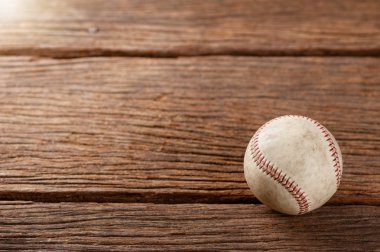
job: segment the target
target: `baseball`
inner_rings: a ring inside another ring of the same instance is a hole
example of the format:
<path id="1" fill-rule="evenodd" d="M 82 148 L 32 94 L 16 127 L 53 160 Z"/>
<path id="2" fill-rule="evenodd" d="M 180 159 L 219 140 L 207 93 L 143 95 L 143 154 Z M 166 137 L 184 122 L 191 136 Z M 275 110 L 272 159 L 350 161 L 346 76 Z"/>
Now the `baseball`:
<path id="1" fill-rule="evenodd" d="M 301 215 L 318 208 L 329 200 L 339 187 L 343 168 L 343 162 L 340 149 L 334 137 L 323 125 L 308 117 L 293 115 L 286 115 L 271 120 L 259 128 L 250 141 L 246 150 L 244 160 L 244 172 L 246 180 L 251 190 L 260 201 L 274 210 L 291 215 Z"/>

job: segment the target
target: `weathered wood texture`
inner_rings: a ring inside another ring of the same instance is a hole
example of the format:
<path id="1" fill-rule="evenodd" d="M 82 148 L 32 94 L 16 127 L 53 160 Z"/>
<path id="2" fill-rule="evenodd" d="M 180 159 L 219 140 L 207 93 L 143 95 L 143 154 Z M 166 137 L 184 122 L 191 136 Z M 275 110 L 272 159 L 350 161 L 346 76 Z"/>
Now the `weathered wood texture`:
<path id="1" fill-rule="evenodd" d="M 295 217 L 277 214 L 262 205 L 231 204 L 233 205 L 193 204 L 161 205 L 151 204 L 99 204 L 83 203 L 43 204 L 23 202 L 0 202 L 0 246 L 2 250 L 56 250 L 75 251 L 79 250 L 94 251 L 188 251 L 200 250 L 205 251 L 237 250 L 304 251 L 374 251 L 380 247 L 380 212 L 378 206 L 326 206 L 312 213 L 303 216 Z"/>
<path id="2" fill-rule="evenodd" d="M 344 158 L 344 172 L 341 188 L 329 203 L 342 204 L 353 203 L 380 204 L 379 112 L 380 108 L 380 58 L 281 58 L 213 57 L 166 59 L 110 58 L 86 58 L 71 60 L 36 59 L 25 57 L 1 57 L 0 64 L 0 199 L 13 199 L 55 201 L 110 200 L 124 202 L 246 202 L 254 200 L 243 178 L 242 160 L 246 145 L 256 129 L 267 120 L 283 114 L 300 114 L 309 116 L 319 121 L 330 129 L 340 143 Z"/>
<path id="3" fill-rule="evenodd" d="M 73 57 L 88 55 L 130 55 L 165 56 L 215 54 L 254 55 L 321 55 L 325 54 L 344 55 L 380 55 L 380 0 L 322 0 L 310 1 L 306 0 L 286 1 L 277 0 L 263 1 L 234 0 L 220 1 L 187 0 L 155 1 L 103 1 L 71 0 L 67 1 L 21 0 L 0 1 L 0 53 L 9 55 L 34 54 L 58 57 Z"/>

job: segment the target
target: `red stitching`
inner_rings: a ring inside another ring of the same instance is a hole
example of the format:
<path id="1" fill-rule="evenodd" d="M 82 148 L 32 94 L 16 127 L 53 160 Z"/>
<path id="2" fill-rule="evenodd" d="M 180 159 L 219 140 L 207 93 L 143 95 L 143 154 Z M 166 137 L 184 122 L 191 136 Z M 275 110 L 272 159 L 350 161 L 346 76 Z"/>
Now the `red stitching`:
<path id="1" fill-rule="evenodd" d="M 258 138 L 261 130 L 271 122 L 270 120 L 260 128 L 255 134 L 251 140 L 250 148 L 251 154 L 252 159 L 262 172 L 270 176 L 274 180 L 278 183 L 282 185 L 293 197 L 296 201 L 299 207 L 299 211 L 298 214 L 303 214 L 309 211 L 308 210 L 310 205 L 305 193 L 305 192 L 301 191 L 301 187 L 289 176 L 277 167 L 275 168 L 273 164 L 272 164 L 266 159 L 264 155 L 259 148 L 258 143 Z M 278 119 L 278 118 L 272 119 L 272 121 Z"/>
<path id="2" fill-rule="evenodd" d="M 307 120 L 311 122 L 315 125 L 320 129 L 322 134 L 325 139 L 325 140 L 330 148 L 329 151 L 331 154 L 333 165 L 335 175 L 336 179 L 336 183 L 337 187 L 339 187 L 341 179 L 342 173 L 341 165 L 339 160 L 339 156 L 338 152 L 331 135 L 325 127 L 316 121 L 310 118 L 304 116 L 296 115 L 289 115 L 287 116 L 282 116 L 285 117 L 293 117 L 302 118 Z"/>

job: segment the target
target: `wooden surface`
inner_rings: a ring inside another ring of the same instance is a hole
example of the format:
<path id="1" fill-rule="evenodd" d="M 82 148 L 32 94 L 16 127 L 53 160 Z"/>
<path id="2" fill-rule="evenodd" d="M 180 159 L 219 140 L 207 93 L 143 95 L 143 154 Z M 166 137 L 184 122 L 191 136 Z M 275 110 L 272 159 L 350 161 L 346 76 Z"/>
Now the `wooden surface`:
<path id="1" fill-rule="evenodd" d="M 74 200 L 106 201 L 110 198 L 120 201 L 157 202 L 229 202 L 250 201 L 252 197 L 244 179 L 242 170 L 244 150 L 250 138 L 260 125 L 270 119 L 283 114 L 300 114 L 309 116 L 325 124 L 333 133 L 341 145 L 344 158 L 344 174 L 341 189 L 329 203 L 379 203 L 380 161 L 378 145 L 380 141 L 378 117 L 380 108 L 380 60 L 371 58 L 281 58 L 212 57 L 169 59 L 88 58 L 66 60 L 32 59 L 25 57 L 0 58 L 1 113 L 0 120 L 2 158 L 0 162 L 2 170 L 1 193 L 5 199 L 10 194 L 17 199 L 30 200 L 43 198 L 48 201 L 59 201 L 67 197 Z M 52 198 L 51 193 L 58 193 Z"/>
<path id="2" fill-rule="evenodd" d="M 296 217 L 290 217 L 272 212 L 262 205 L 255 206 L 244 204 L 179 204 L 175 205 L 145 204 L 114 204 L 73 203 L 47 204 L 13 201 L 0 203 L 1 225 L 13 228 L 6 230 L 0 230 L 0 242 L 7 242 L 3 249 L 17 250 L 27 248 L 40 249 L 42 243 L 45 250 L 79 251 L 85 247 L 90 251 L 133 251 L 180 251 L 250 250 L 254 248 L 259 250 L 294 251 L 316 251 L 328 249 L 335 251 L 347 251 L 347 248 L 358 251 L 372 251 L 378 248 L 378 238 L 380 226 L 380 213 L 375 206 L 363 206 L 359 208 L 352 206 L 324 207 L 308 215 Z"/>
<path id="3" fill-rule="evenodd" d="M 18 54 L 33 54 L 58 57 L 73 57 L 95 55 L 111 55 L 169 57 L 181 55 L 270 55 L 380 55 L 380 3 L 376 0 L 340 0 L 336 1 L 306 0 L 285 1 L 277 0 L 264 1 L 260 0 L 228 0 L 224 1 L 212 0 L 189 0 L 149 1 L 138 1 L 124 0 L 120 1 L 54 0 L 50 1 L 38 0 L 12 0 L 0 10 L 0 53 L 9 55 Z"/>
<path id="4" fill-rule="evenodd" d="M 125 251 L 146 250 L 191 251 L 239 250 L 328 251 L 374 251 L 380 248 L 380 29 L 380 1 L 241 1 L 84 1 L 0 0 L 0 250 Z M 333 133 L 342 148 L 344 162 L 343 178 L 339 190 L 323 208 L 304 216 L 292 217 L 275 213 L 255 199 L 245 183 L 243 173 L 243 154 L 250 137 L 266 121 L 282 114 L 301 114 L 319 121 Z"/>

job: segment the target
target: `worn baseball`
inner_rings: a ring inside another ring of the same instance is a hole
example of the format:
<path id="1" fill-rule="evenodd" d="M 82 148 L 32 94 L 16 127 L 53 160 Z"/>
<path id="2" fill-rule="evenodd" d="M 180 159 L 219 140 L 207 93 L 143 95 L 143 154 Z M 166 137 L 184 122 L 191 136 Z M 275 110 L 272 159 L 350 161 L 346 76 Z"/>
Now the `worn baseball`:
<path id="1" fill-rule="evenodd" d="M 337 142 L 331 133 L 323 125 L 312 119 L 304 116 L 289 115 L 276 118 L 264 124 L 254 135 L 248 145 L 244 159 L 244 172 L 246 180 L 251 190 L 260 201 L 272 209 L 286 214 L 297 215 L 304 214 L 321 206 L 327 202 L 338 189 L 342 175 L 343 163 L 341 152 Z"/>

